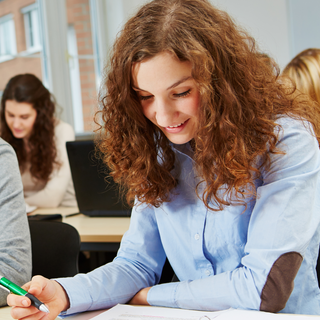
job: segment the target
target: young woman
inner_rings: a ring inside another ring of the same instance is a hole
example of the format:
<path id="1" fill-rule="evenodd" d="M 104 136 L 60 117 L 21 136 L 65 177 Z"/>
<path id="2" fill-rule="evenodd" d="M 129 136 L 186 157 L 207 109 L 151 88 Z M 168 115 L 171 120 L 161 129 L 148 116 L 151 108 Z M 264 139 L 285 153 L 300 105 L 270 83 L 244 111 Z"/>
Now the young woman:
<path id="1" fill-rule="evenodd" d="M 101 97 L 104 136 L 100 143 L 100 148 L 115 180 L 126 188 L 129 202 L 134 202 L 130 227 L 122 240 L 120 249 L 114 261 L 91 272 L 53 281 L 39 276 L 24 286 L 47 305 L 51 312 L 45 319 L 53 319 L 61 311 L 67 314 L 95 309 L 108 308 L 118 303 L 147 304 L 160 306 L 208 310 L 236 308 L 292 313 L 320 314 L 320 296 L 315 268 L 320 243 L 319 187 L 320 153 L 318 146 L 320 114 L 307 96 L 295 95 L 292 88 L 285 87 L 275 73 L 275 68 L 256 49 L 252 38 L 237 27 L 226 13 L 218 10 L 205 0 L 154 0 L 142 7 L 136 15 L 128 21 L 115 43 L 105 82 L 107 95 Z M 44 314 L 31 306 L 28 299 L 9 295 L 8 304 L 14 306 L 11 313 L 15 319 L 40 319 Z M 180 282 L 158 284 L 166 256 Z"/>
<path id="2" fill-rule="evenodd" d="M 43 207 L 76 206 L 76 202 L 66 149 L 65 145 L 66 141 L 74 140 L 74 131 L 70 125 L 55 118 L 55 103 L 53 97 L 38 78 L 31 74 L 21 74 L 11 78 L 7 84 L 2 96 L 0 118 L 0 134 L 2 138 L 12 145 L 16 152 L 18 159 L 23 183 L 25 200 L 28 205 L 32 206 Z"/>
<path id="3" fill-rule="evenodd" d="M 301 52 L 293 58 L 285 68 L 282 73 L 283 75 L 287 76 L 293 80 L 298 90 L 309 95 L 312 98 L 320 104 L 320 49 L 314 48 L 310 48 Z"/>

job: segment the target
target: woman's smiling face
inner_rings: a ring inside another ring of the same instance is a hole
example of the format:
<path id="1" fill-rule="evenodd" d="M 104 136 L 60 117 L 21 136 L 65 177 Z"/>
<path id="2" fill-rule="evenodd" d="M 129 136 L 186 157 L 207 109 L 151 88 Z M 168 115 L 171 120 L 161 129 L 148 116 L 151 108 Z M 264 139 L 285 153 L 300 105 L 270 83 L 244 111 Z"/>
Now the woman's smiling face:
<path id="1" fill-rule="evenodd" d="M 191 74 L 192 68 L 191 63 L 187 61 L 182 62 L 169 53 L 163 52 L 150 59 L 138 63 L 133 66 L 133 89 L 136 91 L 141 103 L 143 114 L 163 132 L 170 141 L 176 144 L 183 144 L 188 142 L 194 138 L 198 123 L 198 115 L 200 100 L 200 96 L 198 88 Z"/>

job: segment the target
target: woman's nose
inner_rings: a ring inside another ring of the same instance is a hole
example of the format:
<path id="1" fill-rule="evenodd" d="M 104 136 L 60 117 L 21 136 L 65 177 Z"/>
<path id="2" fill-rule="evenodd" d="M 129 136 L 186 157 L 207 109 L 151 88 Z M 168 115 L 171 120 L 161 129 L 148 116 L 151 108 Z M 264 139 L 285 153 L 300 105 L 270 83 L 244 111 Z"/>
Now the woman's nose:
<path id="1" fill-rule="evenodd" d="M 17 118 L 13 120 L 13 127 L 15 128 L 19 128 L 20 127 L 20 123 L 21 123 L 19 119 Z"/>
<path id="2" fill-rule="evenodd" d="M 159 126 L 166 127 L 172 125 L 177 114 L 177 112 L 171 102 L 167 100 L 160 100 L 162 101 L 157 101 L 156 110 L 156 119 Z"/>

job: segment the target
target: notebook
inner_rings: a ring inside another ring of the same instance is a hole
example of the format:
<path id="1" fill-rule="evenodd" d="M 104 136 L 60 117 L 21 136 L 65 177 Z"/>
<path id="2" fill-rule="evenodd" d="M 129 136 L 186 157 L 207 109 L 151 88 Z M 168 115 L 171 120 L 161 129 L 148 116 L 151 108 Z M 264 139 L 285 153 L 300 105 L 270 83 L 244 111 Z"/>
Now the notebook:
<path id="1" fill-rule="evenodd" d="M 103 162 L 95 156 L 95 146 L 93 140 L 85 140 L 83 141 L 70 141 L 66 143 L 67 152 L 74 186 L 76 198 L 80 212 L 88 216 L 128 217 L 131 215 L 131 209 L 126 203 L 124 197 L 121 197 L 117 185 L 108 174 L 109 171 Z M 107 182 L 105 179 L 107 176 Z"/>

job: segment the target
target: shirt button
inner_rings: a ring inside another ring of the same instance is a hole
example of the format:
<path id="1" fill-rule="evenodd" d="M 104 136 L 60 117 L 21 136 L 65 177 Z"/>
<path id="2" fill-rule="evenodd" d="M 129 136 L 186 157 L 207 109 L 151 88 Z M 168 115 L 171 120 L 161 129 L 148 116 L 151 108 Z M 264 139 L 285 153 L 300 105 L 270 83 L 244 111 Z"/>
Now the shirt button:
<path id="1" fill-rule="evenodd" d="M 195 234 L 194 238 L 196 239 L 194 240 L 199 240 L 200 239 L 200 235 L 198 234 L 199 233 Z"/>
<path id="2" fill-rule="evenodd" d="M 208 277 L 211 273 L 211 271 L 210 270 L 206 270 L 205 273 Z"/>

